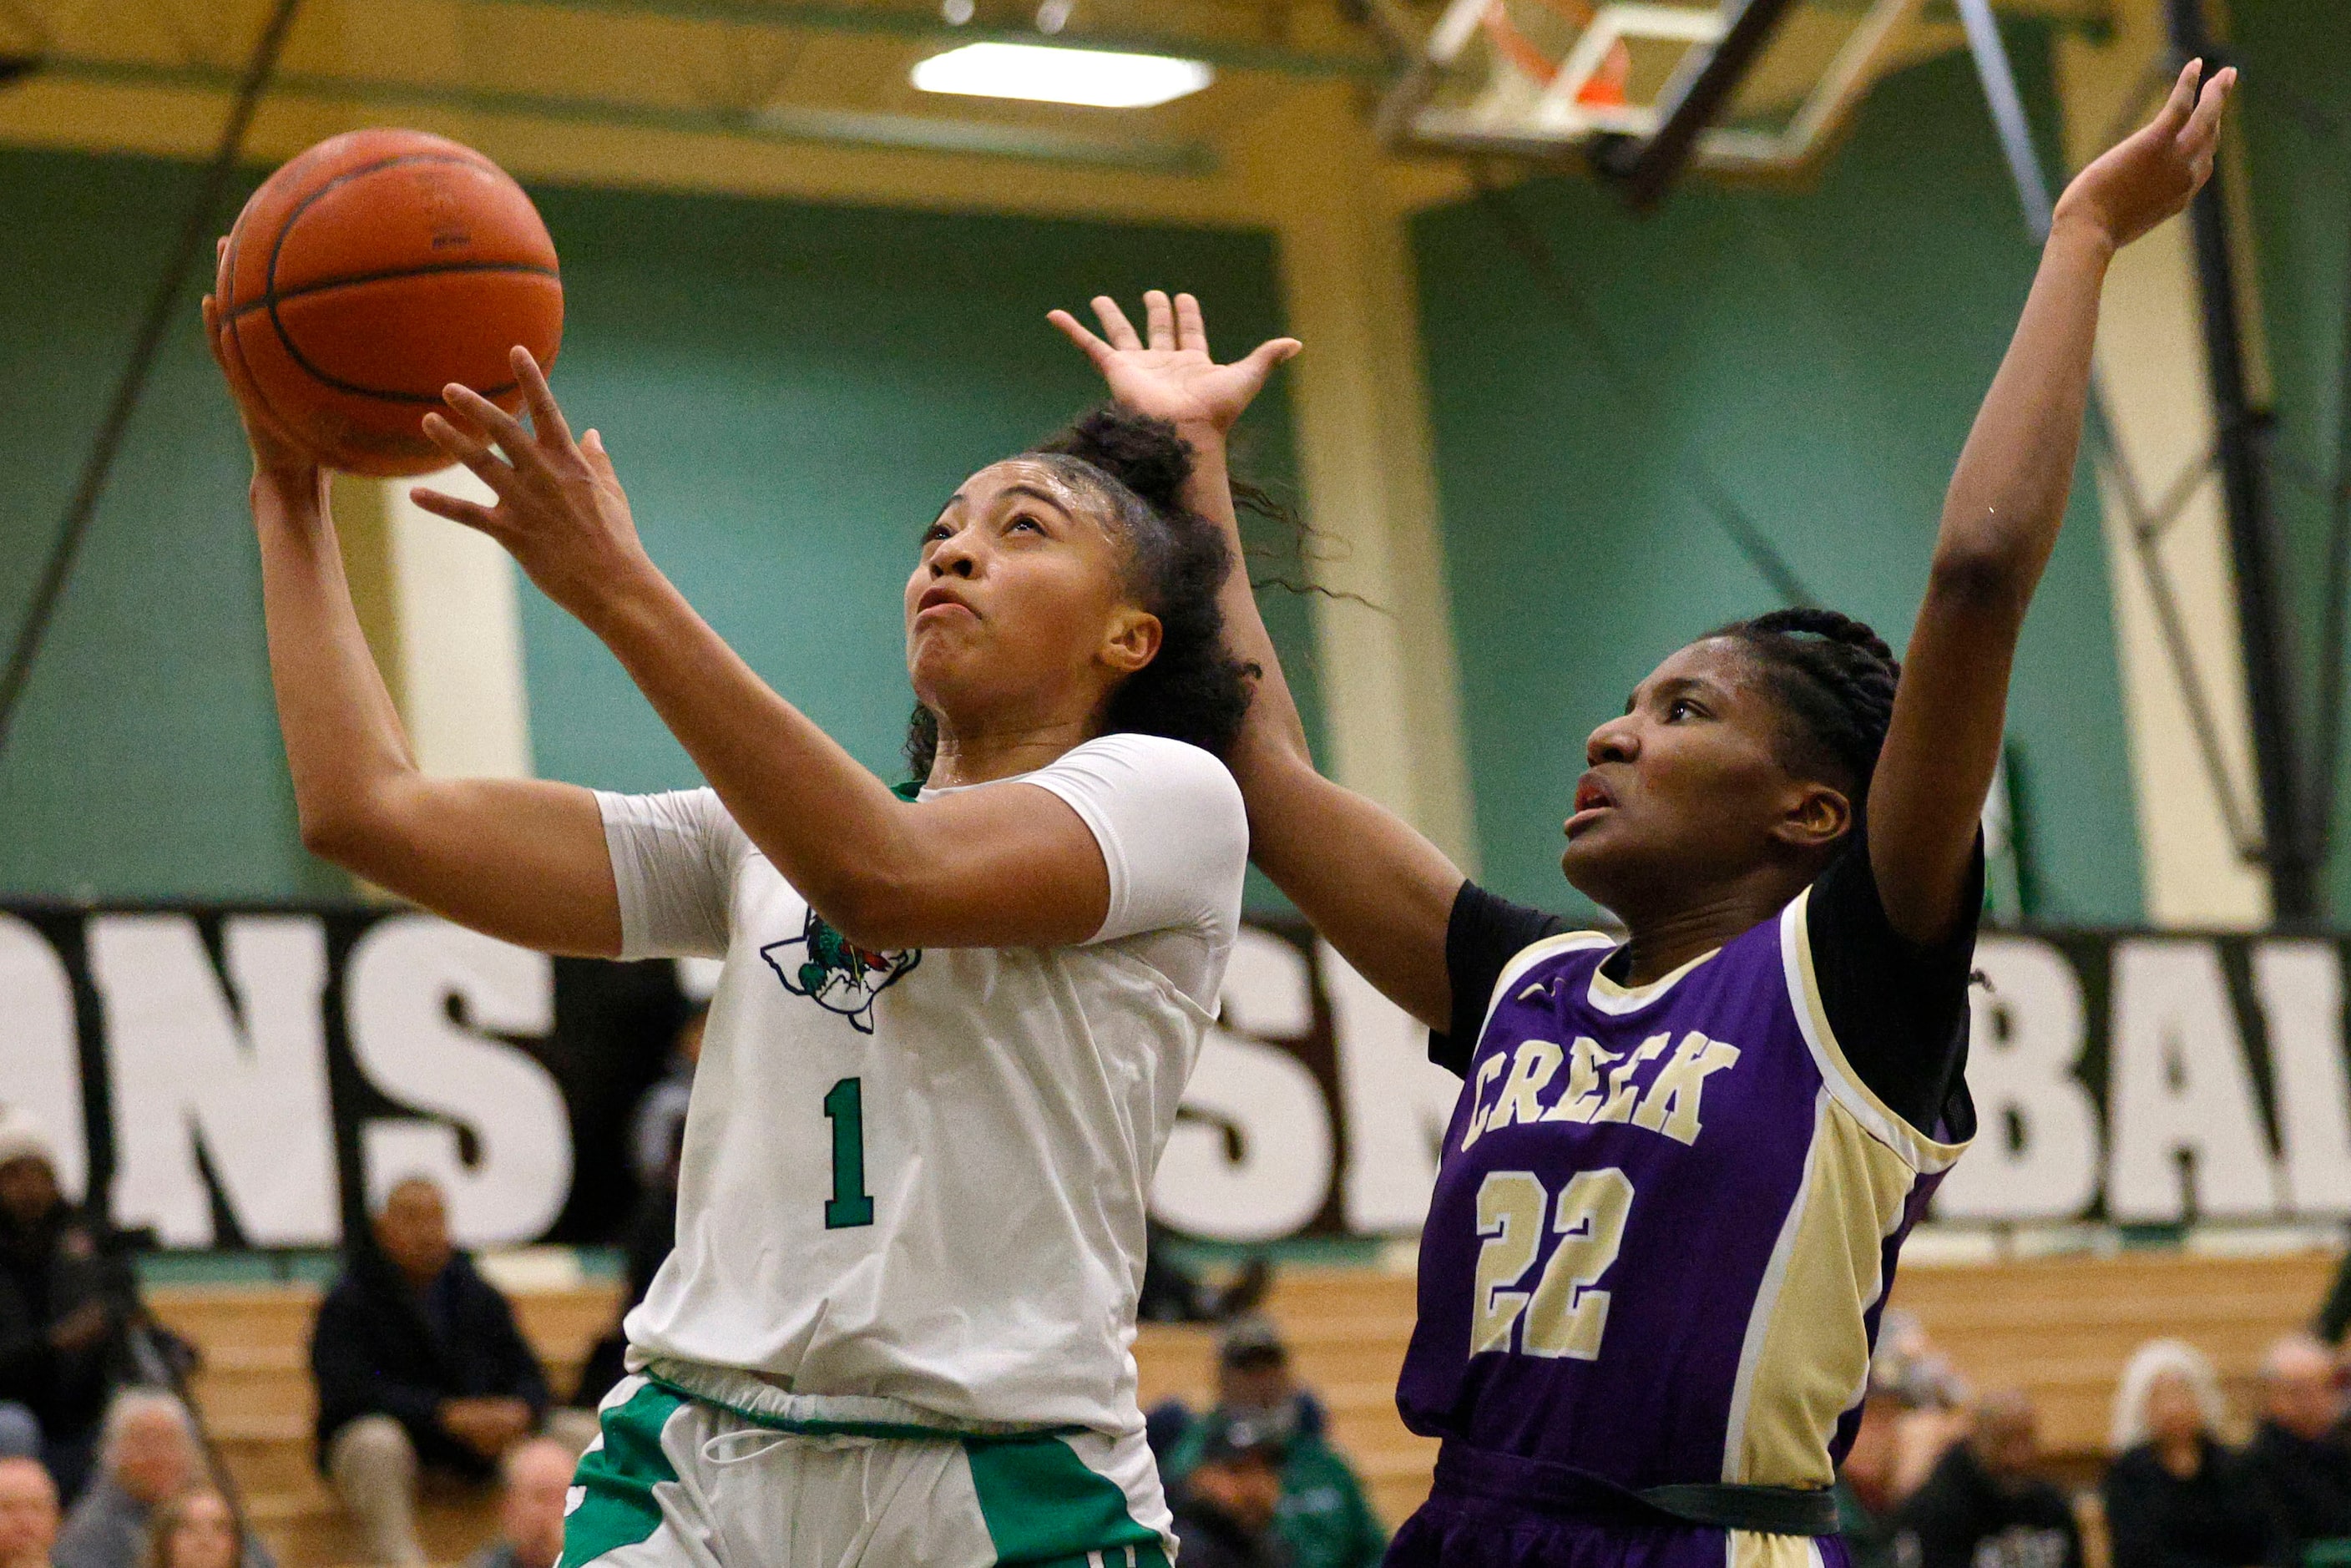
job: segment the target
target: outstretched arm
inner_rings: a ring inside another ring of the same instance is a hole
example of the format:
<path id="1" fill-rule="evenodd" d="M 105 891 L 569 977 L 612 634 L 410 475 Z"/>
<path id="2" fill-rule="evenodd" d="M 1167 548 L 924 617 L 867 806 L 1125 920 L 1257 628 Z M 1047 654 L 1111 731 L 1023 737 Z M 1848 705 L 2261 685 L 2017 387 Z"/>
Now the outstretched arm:
<path id="1" fill-rule="evenodd" d="M 426 433 L 488 485 L 498 499 L 489 507 L 426 490 L 413 492 L 419 506 L 488 534 L 511 552 L 534 582 L 605 643 L 695 761 L 746 834 L 819 913 L 852 941 L 875 950 L 932 946 L 1060 946 L 1089 940 L 1108 917 L 1111 882 L 1102 849 L 1078 811 L 1047 789 L 1026 787 L 962 790 L 922 804 L 907 803 L 768 685 L 705 622 L 643 551 L 613 465 L 595 431 L 576 442 L 531 355 L 517 347 L 511 361 L 529 403 L 530 429 L 462 386 L 447 389 L 448 411 L 426 416 Z"/>
<path id="2" fill-rule="evenodd" d="M 2090 164 L 2065 191 L 2020 325 L 1968 441 L 1949 492 L 1925 598 L 1915 626 L 1886 738 L 1871 790 L 1869 845 L 1880 897 L 1894 929 L 1921 945 L 1942 940 L 1958 925 L 1982 804 L 2000 757 L 2011 664 L 2027 607 L 2053 548 L 2072 487 L 2090 382 L 2101 291 L 2115 253 L 2182 209 L 2211 172 L 2220 120 L 2236 72 L 2223 69 L 2199 93 L 2200 61 L 2185 68 L 2167 105 L 2150 124 Z"/>
<path id="3" fill-rule="evenodd" d="M 370 881 L 478 931 L 535 949 L 594 956 L 616 955 L 622 941 L 618 898 L 596 802 L 590 791 L 567 784 L 530 780 L 431 779 L 420 772 L 354 612 L 320 470 L 250 413 L 246 417 L 256 460 L 250 496 L 260 550 L 268 655 L 305 847 Z M 215 312 L 205 300 L 208 329 Z"/>
<path id="4" fill-rule="evenodd" d="M 1213 361 L 1196 299 L 1154 290 L 1145 294 L 1147 341 L 1108 297 L 1092 301 L 1104 335 L 1097 336 L 1063 310 L 1050 319 L 1095 362 L 1120 403 L 1176 423 L 1196 451 L 1196 465 L 1187 501 L 1223 528 L 1236 562 L 1222 599 L 1228 641 L 1237 656 L 1263 670 L 1230 763 L 1249 808 L 1252 858 L 1353 967 L 1391 999 L 1434 1029 L 1447 1027 L 1451 992 L 1446 963 L 1446 934 L 1452 906 L 1465 878 L 1442 852 L 1389 810 L 1322 777 L 1314 767 L 1303 725 L 1250 587 L 1227 465 L 1227 434 L 1276 366 L 1300 350 L 1296 340 L 1275 339 L 1230 366 Z"/>

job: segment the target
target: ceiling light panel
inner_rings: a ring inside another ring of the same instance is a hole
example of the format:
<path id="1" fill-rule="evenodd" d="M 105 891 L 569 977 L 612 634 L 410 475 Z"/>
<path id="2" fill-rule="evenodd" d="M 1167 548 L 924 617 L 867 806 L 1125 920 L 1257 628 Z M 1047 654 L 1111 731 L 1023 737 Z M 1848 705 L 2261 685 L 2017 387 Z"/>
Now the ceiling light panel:
<path id="1" fill-rule="evenodd" d="M 1215 71 L 1204 62 L 1165 56 L 998 42 L 977 42 L 926 58 L 913 68 L 912 85 L 926 92 L 1121 109 L 1151 108 L 1196 93 L 1214 82 Z"/>

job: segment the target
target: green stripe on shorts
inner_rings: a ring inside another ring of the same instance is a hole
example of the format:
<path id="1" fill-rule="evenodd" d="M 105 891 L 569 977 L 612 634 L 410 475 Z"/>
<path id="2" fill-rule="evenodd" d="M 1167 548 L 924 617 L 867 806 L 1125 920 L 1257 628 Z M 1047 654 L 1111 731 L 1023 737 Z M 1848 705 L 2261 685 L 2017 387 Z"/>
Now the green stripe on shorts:
<path id="1" fill-rule="evenodd" d="M 599 1418 L 602 1442 L 582 1457 L 573 1482 L 584 1495 L 567 1517 L 559 1568 L 580 1568 L 608 1552 L 648 1540 L 663 1522 L 662 1511 L 653 1493 L 655 1485 L 679 1479 L 662 1446 L 662 1433 L 670 1416 L 686 1402 L 664 1387 L 648 1384 L 620 1406 L 604 1410 Z"/>
<path id="2" fill-rule="evenodd" d="M 1113 1568 L 1126 1568 L 1131 1547 L 1134 1568 L 1167 1568 L 1160 1535 L 1131 1519 L 1124 1491 L 1113 1481 L 1088 1468 L 1064 1440 L 1050 1437 L 1009 1439 L 963 1439 L 971 1476 L 983 1520 L 998 1555 L 998 1563 L 1008 1568 L 1092 1568 L 1093 1552 Z"/>

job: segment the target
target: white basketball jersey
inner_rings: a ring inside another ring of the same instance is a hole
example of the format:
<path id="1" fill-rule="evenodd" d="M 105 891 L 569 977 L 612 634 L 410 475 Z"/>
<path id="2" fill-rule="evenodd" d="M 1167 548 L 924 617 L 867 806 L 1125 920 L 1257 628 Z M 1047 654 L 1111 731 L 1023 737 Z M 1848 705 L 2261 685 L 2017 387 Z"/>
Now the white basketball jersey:
<path id="1" fill-rule="evenodd" d="M 599 794 L 621 899 L 625 956 L 724 956 L 684 1129 L 676 1249 L 626 1324 L 632 1362 L 705 1394 L 713 1387 L 805 1418 L 985 1432 L 1070 1426 L 1119 1433 L 1140 1426 L 1131 1346 L 1144 1260 L 1147 1188 L 1196 1060 L 1238 927 L 1247 848 L 1246 812 L 1230 775 L 1206 751 L 1161 737 L 1117 734 L 1080 746 L 1040 771 L 975 788 L 1039 785 L 1067 801 L 1096 833 L 1111 876 L 1110 916 L 1092 941 L 1061 948 L 951 948 L 875 955 L 850 946 L 819 918 L 706 789 L 644 797 Z"/>

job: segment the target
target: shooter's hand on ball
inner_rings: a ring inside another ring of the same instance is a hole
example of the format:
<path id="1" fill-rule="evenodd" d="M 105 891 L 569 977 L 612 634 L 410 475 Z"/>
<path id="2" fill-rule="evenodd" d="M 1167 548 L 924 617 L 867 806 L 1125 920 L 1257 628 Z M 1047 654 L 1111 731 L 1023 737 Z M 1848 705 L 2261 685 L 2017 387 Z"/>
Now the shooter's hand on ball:
<path id="1" fill-rule="evenodd" d="M 1114 398 L 1122 406 L 1172 423 L 1194 437 L 1211 434 L 1219 441 L 1259 393 L 1273 369 L 1300 351 L 1298 340 L 1284 338 L 1267 340 L 1240 361 L 1219 365 L 1211 358 L 1199 304 L 1192 295 L 1146 291 L 1148 342 L 1139 336 L 1115 301 L 1105 295 L 1091 301 L 1104 334 L 1098 337 L 1064 310 L 1050 311 L 1049 319 L 1085 353 L 1102 374 Z"/>
<path id="2" fill-rule="evenodd" d="M 510 360 L 530 411 L 529 429 L 474 391 L 454 383 L 444 391 L 448 411 L 426 414 L 423 430 L 451 458 L 476 474 L 498 497 L 491 507 L 419 486 L 411 493 L 419 507 L 486 533 L 509 551 L 540 590 L 593 629 L 598 610 L 617 591 L 653 571 L 638 537 L 628 502 L 597 431 L 575 441 L 536 361 L 525 348 L 516 347 Z"/>
<path id="3" fill-rule="evenodd" d="M 321 481 L 321 469 L 314 458 L 277 431 L 266 417 L 256 413 L 237 392 L 238 381 L 225 360 L 217 299 L 208 293 L 201 303 L 206 345 L 228 382 L 255 461 L 255 486 L 273 487 L 290 497 L 315 497 Z M 224 237 L 216 240 L 216 254 L 225 250 L 228 241 Z"/>
<path id="4" fill-rule="evenodd" d="M 2193 59 L 2183 68 L 2163 110 L 2152 121 L 2093 162 L 2069 185 L 2054 211 L 2057 229 L 2087 229 L 2118 250 L 2184 209 L 2212 173 L 2221 115 L 2238 76 L 2233 67 L 2220 70 L 2198 91 L 2204 63 Z"/>

